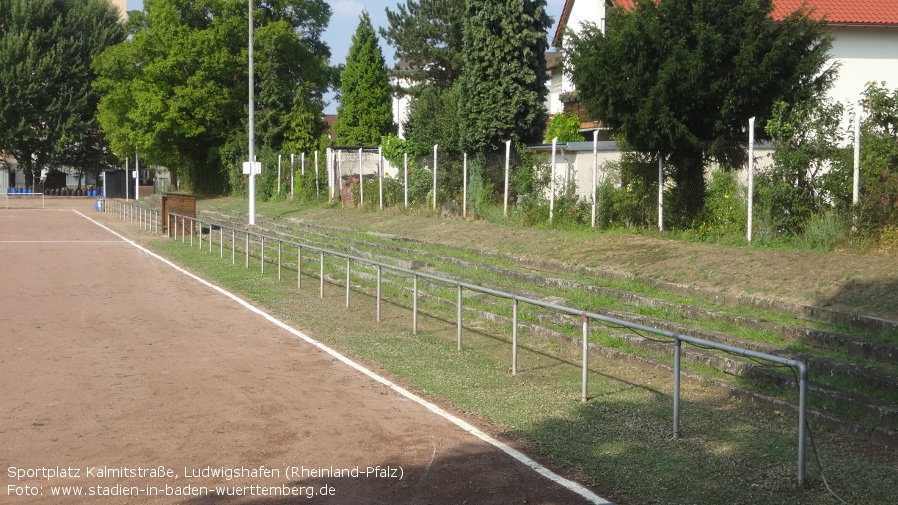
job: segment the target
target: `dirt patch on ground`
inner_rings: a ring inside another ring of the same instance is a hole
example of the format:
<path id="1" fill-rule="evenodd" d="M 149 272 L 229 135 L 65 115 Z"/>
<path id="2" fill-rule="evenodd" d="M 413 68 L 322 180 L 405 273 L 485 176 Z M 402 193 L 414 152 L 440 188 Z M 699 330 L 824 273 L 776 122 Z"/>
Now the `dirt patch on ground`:
<path id="1" fill-rule="evenodd" d="M 533 503 L 544 504 L 581 503 L 585 501 L 442 418 L 240 306 L 232 300 L 187 277 L 71 210 L 5 210 L 0 215 L 0 272 L 6 292 L 0 323 L 5 331 L 0 347 L 0 402 L 3 406 L 0 440 L 4 503 L 294 503 L 298 500 L 270 496 L 279 492 L 301 493 L 302 503 Z M 122 231 L 112 218 L 93 213 L 92 202 L 79 202 L 74 206 L 84 214 Z M 54 486 L 58 493 L 83 493 L 81 497 L 52 496 Z M 230 497 L 227 492 L 240 492 L 254 496 Z"/>
<path id="2" fill-rule="evenodd" d="M 403 236 L 438 243 L 537 259 L 548 259 L 576 266 L 596 268 L 616 273 L 685 285 L 709 292 L 760 297 L 791 303 L 848 312 L 898 321 L 898 255 L 881 253 L 859 253 L 840 251 L 825 253 L 804 251 L 763 249 L 750 246 L 738 247 L 686 242 L 635 234 L 577 232 L 513 227 L 494 224 L 481 220 L 426 218 L 390 211 L 374 213 L 343 209 L 323 209 L 303 212 L 293 217 L 321 224 L 354 228 Z"/>

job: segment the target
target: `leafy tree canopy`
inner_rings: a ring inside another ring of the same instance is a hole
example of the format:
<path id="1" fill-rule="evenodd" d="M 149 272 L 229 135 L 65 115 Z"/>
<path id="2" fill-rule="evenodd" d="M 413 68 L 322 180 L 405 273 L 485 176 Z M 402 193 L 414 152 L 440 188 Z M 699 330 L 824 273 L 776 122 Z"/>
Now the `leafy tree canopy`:
<path id="1" fill-rule="evenodd" d="M 571 142 L 584 141 L 584 136 L 579 132 L 580 124 L 579 117 L 572 115 L 568 115 L 564 113 L 557 113 L 551 119 L 546 131 L 544 139 L 544 143 L 551 143 L 554 138 L 558 138 L 558 142 Z"/>
<path id="2" fill-rule="evenodd" d="M 493 0 L 467 0 L 465 4 L 463 71 L 460 81 L 462 99 L 460 103 L 461 149 L 470 152 L 488 152 L 500 149 L 506 140 L 527 143 L 540 142 L 546 122 L 545 98 L 548 92 L 545 83 L 547 67 L 544 53 L 548 48 L 546 33 L 552 22 L 546 11 L 546 0 L 497 1 Z"/>
<path id="3" fill-rule="evenodd" d="M 459 152 L 459 135 L 460 125 L 458 116 L 460 96 L 460 87 L 457 82 L 452 88 L 444 89 L 433 87 L 425 88 L 419 96 L 411 102 L 408 118 L 405 125 L 410 152 L 416 156 L 422 156 L 432 153 L 433 145 L 438 143 L 440 152 L 444 154 L 455 154 Z"/>
<path id="4" fill-rule="evenodd" d="M 591 115 L 619 132 L 634 149 L 659 153 L 669 161 L 678 190 L 694 195 L 691 207 L 684 210 L 687 216 L 696 216 L 704 197 L 703 158 L 709 156 L 724 157 L 722 146 L 731 141 L 744 141 L 747 119 L 756 115 L 761 131 L 776 101 L 799 104 L 824 91 L 832 82 L 836 69 L 825 65 L 832 38 L 822 31 L 822 22 L 812 18 L 802 9 L 776 24 L 771 18 L 772 0 L 743 1 L 739 0 L 638 0 L 631 10 L 616 8 L 609 13 L 606 34 L 594 25 L 585 27 L 580 36 L 568 36 L 567 59 L 580 99 Z"/>
<path id="5" fill-rule="evenodd" d="M 3 0 L 0 4 L 0 150 L 16 157 L 30 180 L 34 170 L 53 162 L 75 165 L 82 169 L 98 169 L 109 153 L 98 134 L 95 119 L 98 96 L 90 86 L 95 77 L 90 67 L 90 60 L 106 48 L 124 40 L 125 30 L 119 23 L 118 11 L 106 0 Z"/>
<path id="6" fill-rule="evenodd" d="M 384 58 L 367 11 L 363 11 L 356 31 L 352 38 L 352 43 L 341 77 L 341 99 L 337 111 L 338 120 L 334 127 L 338 142 L 344 145 L 377 145 L 383 136 L 396 132 L 392 117 L 392 94 Z"/>
<path id="7" fill-rule="evenodd" d="M 131 152 L 136 149 L 153 163 L 166 165 L 184 186 L 199 192 L 219 192 L 226 189 L 228 178 L 222 162 L 237 163 L 235 156 L 245 156 L 246 152 L 234 148 L 246 139 L 247 98 L 248 94 L 247 5 L 244 0 L 145 0 L 143 13 L 132 13 L 128 25 L 132 39 L 105 52 L 94 62 L 99 76 L 96 86 L 103 96 L 99 108 L 100 122 L 116 152 Z M 320 106 L 331 76 L 327 66 L 330 51 L 319 38 L 330 17 L 330 8 L 324 0 L 276 0 L 254 7 L 254 55 L 256 63 L 255 93 L 258 122 L 256 130 L 261 137 L 261 147 L 278 151 L 290 136 L 297 103 L 303 108 Z M 221 160 L 222 153 L 228 153 L 229 160 Z M 296 99 L 300 89 L 305 99 Z"/>
<path id="8" fill-rule="evenodd" d="M 392 75 L 408 83 L 406 91 L 417 97 L 425 87 L 449 88 L 459 79 L 462 69 L 463 31 L 465 0 L 407 0 L 405 4 L 400 4 L 396 12 L 386 9 L 389 27 L 380 29 L 381 36 L 396 49 L 397 63 Z"/>

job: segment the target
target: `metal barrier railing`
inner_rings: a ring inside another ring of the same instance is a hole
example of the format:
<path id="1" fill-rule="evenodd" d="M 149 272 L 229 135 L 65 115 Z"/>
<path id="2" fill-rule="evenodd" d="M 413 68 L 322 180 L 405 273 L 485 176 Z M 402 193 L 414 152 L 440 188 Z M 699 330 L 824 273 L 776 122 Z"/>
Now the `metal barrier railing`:
<path id="1" fill-rule="evenodd" d="M 376 266 L 376 285 L 377 321 L 381 320 L 381 298 L 382 269 L 410 275 L 413 280 L 412 299 L 412 332 L 417 335 L 419 279 L 426 279 L 432 282 L 457 287 L 457 301 L 456 341 L 458 351 L 462 348 L 462 323 L 463 289 L 510 300 L 512 304 L 512 374 L 517 374 L 518 322 L 519 304 L 523 303 L 562 313 L 580 317 L 582 325 L 582 359 L 581 402 L 588 401 L 588 345 L 589 322 L 593 320 L 673 339 L 674 349 L 673 438 L 679 438 L 681 358 L 683 343 L 766 361 L 796 369 L 799 377 L 798 484 L 804 486 L 805 476 L 807 389 L 807 365 L 800 361 L 711 341 L 582 310 L 572 308 L 443 277 L 309 245 L 282 239 L 207 221 L 209 249 L 211 254 L 213 229 L 219 230 L 220 257 L 224 257 L 224 230 L 230 230 L 231 260 L 235 264 L 237 236 L 245 235 L 245 268 L 249 268 L 251 237 L 260 244 L 260 269 L 264 274 L 265 262 L 265 239 L 277 244 L 278 279 L 281 279 L 281 252 L 284 245 L 297 248 L 297 287 L 301 289 L 302 259 L 304 250 L 319 254 L 319 297 L 324 298 L 325 256 L 346 259 L 345 301 L 350 308 L 351 274 L 351 262 Z M 186 243 L 185 235 L 189 230 L 191 247 L 198 230 L 199 248 L 202 250 L 203 220 L 169 213 L 169 237 L 178 240 L 178 223 L 180 223 L 181 242 Z"/>
<path id="2" fill-rule="evenodd" d="M 136 223 L 143 229 L 156 234 L 160 233 L 159 229 L 162 221 L 162 217 L 161 210 L 149 208 L 128 202 L 118 200 L 101 198 L 97 200 L 98 210 L 110 214 L 117 216 L 120 220 L 129 222 L 132 225 Z"/>

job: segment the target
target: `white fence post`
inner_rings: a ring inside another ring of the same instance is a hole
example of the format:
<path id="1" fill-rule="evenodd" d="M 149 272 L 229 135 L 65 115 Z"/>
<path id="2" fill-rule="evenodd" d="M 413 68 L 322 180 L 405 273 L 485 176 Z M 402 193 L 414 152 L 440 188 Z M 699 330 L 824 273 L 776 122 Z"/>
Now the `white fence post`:
<path id="1" fill-rule="evenodd" d="M 466 218 L 467 196 L 467 153 L 464 153 L 463 156 L 463 218 Z"/>
<path id="2" fill-rule="evenodd" d="M 750 117 L 749 121 L 748 174 L 747 217 L 747 242 L 752 243 L 753 221 L 753 194 L 754 150 L 754 135 L 755 117 Z"/>
<path id="3" fill-rule="evenodd" d="M 510 158 L 511 139 L 506 142 L 505 169 L 504 192 L 504 199 L 503 214 L 506 219 L 508 216 L 508 208 L 509 186 Z"/>
<path id="4" fill-rule="evenodd" d="M 379 206 L 380 210 L 383 210 L 383 182 L 384 160 L 382 150 L 382 146 L 378 146 L 379 165 L 378 170 L 379 176 L 378 180 L 379 184 Z"/>
<path id="5" fill-rule="evenodd" d="M 291 186 L 291 190 L 290 192 L 291 196 L 295 196 L 295 181 L 294 172 L 295 172 L 294 168 L 295 154 L 291 152 L 290 172 Z"/>
<path id="6" fill-rule="evenodd" d="M 364 203 L 364 179 L 362 171 L 363 170 L 362 163 L 363 149 L 359 147 L 359 159 L 358 164 L 360 179 L 360 202 L 359 206 L 362 207 Z"/>
<path id="7" fill-rule="evenodd" d="M 408 153 L 404 153 L 404 203 L 406 210 L 408 207 Z"/>
<path id="8" fill-rule="evenodd" d="M 437 160 L 438 146 L 436 143 L 434 146 L 433 161 L 433 209 L 436 210 L 437 206 Z"/>
<path id="9" fill-rule="evenodd" d="M 854 148 L 854 160 L 853 183 L 853 198 L 852 202 L 856 206 L 859 202 L 859 183 L 860 161 L 860 112 L 855 115 L 854 133 L 855 131 Z"/>
<path id="10" fill-rule="evenodd" d="M 281 164 L 282 156 L 280 153 L 278 156 L 278 178 L 277 183 L 278 187 L 277 194 L 281 194 Z"/>
<path id="11" fill-rule="evenodd" d="M 334 190 L 336 186 L 335 173 L 333 163 L 333 153 L 331 148 L 326 148 L 325 155 L 326 153 L 326 170 L 328 181 L 328 203 L 332 203 Z M 316 152 L 316 167 L 317 165 L 317 150 Z"/>
<path id="12" fill-rule="evenodd" d="M 554 210 L 555 188 L 556 160 L 557 137 L 552 138 L 552 157 L 551 166 L 550 189 L 550 194 L 549 219 L 551 224 L 553 218 Z"/>
<path id="13" fill-rule="evenodd" d="M 318 154 L 317 149 L 314 153 L 315 174 L 316 182 L 316 198 L 320 198 L 320 190 L 319 177 Z"/>
<path id="14" fill-rule="evenodd" d="M 659 231 L 663 231 L 663 187 L 664 183 L 663 170 L 663 159 L 661 154 L 659 151 L 658 170 L 658 227 Z"/>
<path id="15" fill-rule="evenodd" d="M 594 159 L 592 177 L 592 192 L 591 190 L 592 198 L 591 221 L 591 227 L 596 228 L 597 202 L 597 187 L 596 189 L 597 181 L 598 158 L 597 154 L 598 130 L 594 130 L 593 135 L 593 157 Z"/>

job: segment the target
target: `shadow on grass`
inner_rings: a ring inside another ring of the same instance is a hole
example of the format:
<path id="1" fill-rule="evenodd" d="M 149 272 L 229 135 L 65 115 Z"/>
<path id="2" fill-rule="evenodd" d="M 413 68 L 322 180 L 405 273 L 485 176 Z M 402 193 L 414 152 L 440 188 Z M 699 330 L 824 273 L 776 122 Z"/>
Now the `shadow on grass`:
<path id="1" fill-rule="evenodd" d="M 860 318 L 850 315 L 830 314 L 829 319 L 839 325 L 860 330 L 880 338 L 882 342 L 893 343 L 898 343 L 898 283 L 898 277 L 861 281 L 851 280 L 841 285 L 833 295 L 817 299 L 815 305 L 836 312 L 845 312 L 859 314 L 868 318 Z"/>

